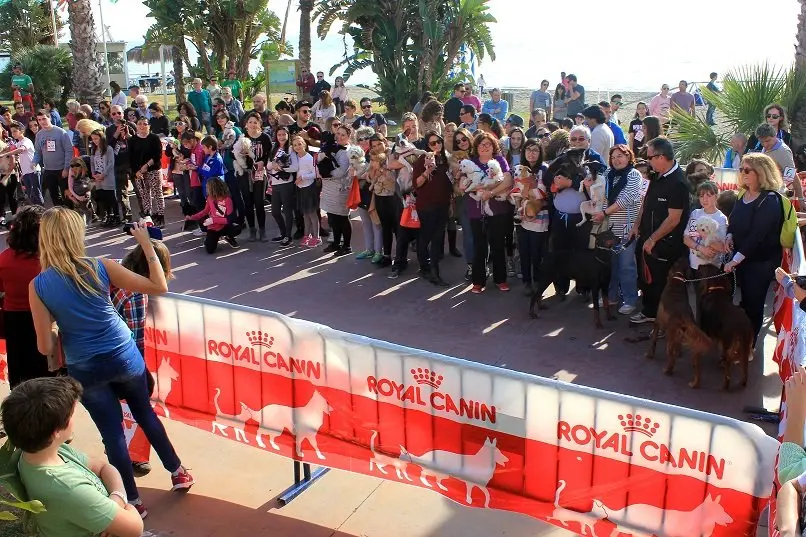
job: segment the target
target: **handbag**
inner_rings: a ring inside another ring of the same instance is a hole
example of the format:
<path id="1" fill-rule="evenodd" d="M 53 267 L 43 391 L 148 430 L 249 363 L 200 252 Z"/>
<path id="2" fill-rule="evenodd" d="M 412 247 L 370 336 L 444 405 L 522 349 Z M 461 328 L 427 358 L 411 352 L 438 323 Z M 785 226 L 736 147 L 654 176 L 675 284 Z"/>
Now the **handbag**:
<path id="1" fill-rule="evenodd" d="M 359 182 L 357 176 L 353 176 L 352 180 L 352 184 L 347 198 L 346 205 L 348 209 L 354 209 L 358 208 L 361 203 L 361 195 L 360 191 Z"/>
<path id="2" fill-rule="evenodd" d="M 367 210 L 371 220 L 375 226 L 381 224 L 379 216 L 376 207 L 375 199 L 375 194 L 373 193 Z"/>
<path id="3" fill-rule="evenodd" d="M 401 216 L 400 225 L 407 228 L 414 229 L 419 229 L 421 225 L 418 214 L 414 205 L 409 205 L 403 209 Z"/>

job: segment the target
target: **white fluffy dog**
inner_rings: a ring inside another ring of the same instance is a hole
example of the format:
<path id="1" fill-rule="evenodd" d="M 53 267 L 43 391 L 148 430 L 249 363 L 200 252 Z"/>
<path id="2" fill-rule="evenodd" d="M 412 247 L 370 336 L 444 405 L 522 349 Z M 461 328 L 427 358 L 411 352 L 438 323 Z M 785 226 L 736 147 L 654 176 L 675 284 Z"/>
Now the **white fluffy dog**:
<path id="1" fill-rule="evenodd" d="M 576 226 L 581 227 L 588 219 L 588 215 L 592 215 L 601 211 L 606 197 L 606 179 L 602 174 L 596 173 L 594 181 L 589 190 L 589 194 L 591 199 L 580 204 L 580 211 L 582 215 L 582 219 Z M 579 192 L 584 194 L 584 184 L 580 182 Z"/>
<path id="2" fill-rule="evenodd" d="M 254 163 L 255 156 L 250 139 L 245 136 L 241 136 L 235 143 L 233 147 L 234 168 L 238 175 L 244 175 L 247 170 L 251 169 Z"/>
<path id="3" fill-rule="evenodd" d="M 714 243 L 720 241 L 719 232 L 719 225 L 715 220 L 707 216 L 701 216 L 694 222 L 696 233 L 702 240 L 704 246 L 710 246 Z"/>
<path id="4" fill-rule="evenodd" d="M 398 170 L 397 181 L 402 193 L 410 192 L 413 188 L 412 179 L 413 164 L 419 156 L 427 152 L 418 149 L 410 142 L 401 136 L 395 144 L 394 153 L 397 159 L 404 167 Z"/>
<path id="5" fill-rule="evenodd" d="M 471 160 L 466 159 L 460 162 L 460 185 L 470 197 L 478 201 L 481 199 L 478 190 L 495 184 L 504 180 L 503 173 L 499 163 L 495 160 L 492 160 L 487 163 L 488 168 L 486 173 Z M 485 202 L 483 208 L 484 214 L 493 215 L 488 202 Z M 504 201 L 507 199 L 507 194 L 496 196 L 495 200 Z"/>
<path id="6" fill-rule="evenodd" d="M 363 175 L 369 168 L 369 164 L 366 160 L 365 153 L 361 147 L 357 145 L 350 145 L 348 151 L 348 156 L 351 168 L 352 168 L 354 175 L 359 176 Z"/>

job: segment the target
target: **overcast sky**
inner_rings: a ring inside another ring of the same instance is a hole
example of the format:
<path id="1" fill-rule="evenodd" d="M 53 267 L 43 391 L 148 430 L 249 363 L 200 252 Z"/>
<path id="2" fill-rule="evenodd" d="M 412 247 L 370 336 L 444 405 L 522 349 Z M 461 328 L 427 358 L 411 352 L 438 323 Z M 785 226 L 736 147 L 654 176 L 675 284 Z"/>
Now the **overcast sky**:
<path id="1" fill-rule="evenodd" d="M 535 87 L 542 78 L 548 78 L 554 86 L 561 71 L 577 74 L 580 82 L 590 89 L 634 90 L 655 90 L 663 83 L 675 85 L 682 78 L 692 81 L 706 81 L 710 71 L 724 72 L 733 66 L 768 60 L 777 65 L 788 65 L 793 59 L 799 4 L 797 0 L 765 0 L 762 4 L 749 0 L 675 0 L 668 2 L 641 0 L 576 0 L 560 4 L 546 0 L 490 0 L 491 11 L 498 21 L 492 28 L 497 58 L 494 62 L 485 59 L 475 72 L 484 74 L 488 86 L 517 87 Z M 143 43 L 143 35 L 152 21 L 146 17 L 148 11 L 139 0 L 102 0 L 106 23 L 114 39 L 127 41 L 131 47 Z M 342 36 L 332 32 L 324 42 L 313 35 L 312 67 L 326 72 L 341 59 L 344 51 Z M 299 13 L 293 0 L 286 37 L 298 49 Z M 351 83 L 373 83 L 374 75 L 368 68 L 352 76 Z M 269 6 L 283 19 L 287 0 L 269 0 Z M 131 65 L 130 75 L 146 73 L 143 66 Z M 93 0 L 98 27 L 98 0 Z M 768 25 L 765 20 L 779 21 Z"/>

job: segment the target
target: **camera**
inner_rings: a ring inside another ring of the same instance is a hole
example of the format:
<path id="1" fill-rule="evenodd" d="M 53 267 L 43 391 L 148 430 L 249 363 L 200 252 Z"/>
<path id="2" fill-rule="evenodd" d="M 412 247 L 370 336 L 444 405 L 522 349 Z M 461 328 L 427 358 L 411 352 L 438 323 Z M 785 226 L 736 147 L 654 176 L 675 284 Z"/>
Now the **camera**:
<path id="1" fill-rule="evenodd" d="M 162 240 L 163 238 L 162 230 L 160 228 L 152 226 L 148 226 L 147 229 L 150 238 L 154 240 Z M 130 222 L 123 225 L 123 230 L 126 234 L 131 235 L 135 225 L 135 224 Z"/>

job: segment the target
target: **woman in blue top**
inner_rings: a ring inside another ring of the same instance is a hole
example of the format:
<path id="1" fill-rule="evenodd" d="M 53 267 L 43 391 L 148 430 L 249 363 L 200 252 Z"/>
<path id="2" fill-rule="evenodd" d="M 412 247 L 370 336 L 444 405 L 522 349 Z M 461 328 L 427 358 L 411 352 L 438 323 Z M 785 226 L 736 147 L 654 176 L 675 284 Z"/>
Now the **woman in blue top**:
<path id="1" fill-rule="evenodd" d="M 151 407 L 147 388 L 145 363 L 129 328 L 111 303 L 109 295 L 110 285 L 133 292 L 148 294 L 161 294 L 167 291 L 166 279 L 145 227 L 135 226 L 131 233 L 142 248 L 151 270 L 148 278 L 135 274 L 113 260 L 86 257 L 85 251 L 85 225 L 78 213 L 63 207 L 55 207 L 45 212 L 41 220 L 39 243 L 42 272 L 29 284 L 29 297 L 37 338 L 37 347 L 42 354 L 50 354 L 53 346 L 52 327 L 54 321 L 58 324 L 69 375 L 81 383 L 84 390 L 82 401 L 101 434 L 110 462 L 122 475 L 127 501 L 135 505 L 143 518 L 147 515 L 136 486 L 123 428 L 120 400 L 125 399 L 135 419 L 157 452 L 165 467 L 172 475 L 172 490 L 185 490 L 193 486 L 193 479 L 182 465 L 161 423 Z"/>

